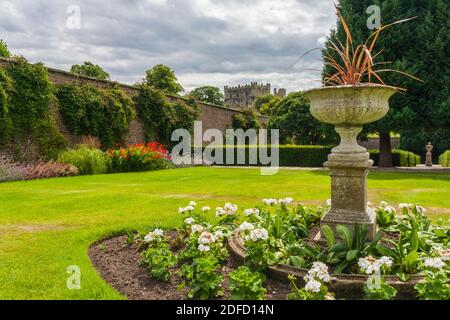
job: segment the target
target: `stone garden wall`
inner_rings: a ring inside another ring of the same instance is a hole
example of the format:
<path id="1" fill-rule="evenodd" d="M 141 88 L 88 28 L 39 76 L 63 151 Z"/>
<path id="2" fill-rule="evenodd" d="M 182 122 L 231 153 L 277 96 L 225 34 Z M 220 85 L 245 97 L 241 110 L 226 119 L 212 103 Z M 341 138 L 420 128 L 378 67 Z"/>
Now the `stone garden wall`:
<path id="1" fill-rule="evenodd" d="M 201 111 L 201 120 L 203 123 L 203 130 L 212 129 L 218 129 L 225 133 L 226 129 L 231 127 L 233 117 L 242 111 L 236 109 L 218 106 L 201 102 L 197 102 Z M 84 84 L 88 83 L 103 88 L 118 85 L 121 89 L 131 97 L 139 93 L 139 89 L 130 85 L 109 81 L 99 80 L 87 77 L 79 76 L 60 70 L 48 68 L 48 72 L 49 80 L 56 84 L 75 83 Z M 144 142 L 144 130 L 142 121 L 138 117 L 129 125 L 129 133 L 127 139 L 127 143 L 132 144 Z M 69 131 L 64 124 L 56 106 L 52 105 L 50 109 L 55 118 L 60 131 L 68 140 L 71 145 L 79 143 L 80 137 L 73 136 Z M 0 150 L 0 160 L 3 158 L 11 158 L 15 153 L 16 146 L 8 146 Z M 31 160 L 35 160 L 37 153 L 35 148 L 30 148 L 30 151 L 26 158 Z M 260 116 L 259 120 L 262 126 L 266 127 L 268 121 L 268 117 Z M 12 62 L 8 59 L 0 58 L 0 67 L 4 66 Z M 168 95 L 169 100 L 184 99 L 175 95 Z"/>

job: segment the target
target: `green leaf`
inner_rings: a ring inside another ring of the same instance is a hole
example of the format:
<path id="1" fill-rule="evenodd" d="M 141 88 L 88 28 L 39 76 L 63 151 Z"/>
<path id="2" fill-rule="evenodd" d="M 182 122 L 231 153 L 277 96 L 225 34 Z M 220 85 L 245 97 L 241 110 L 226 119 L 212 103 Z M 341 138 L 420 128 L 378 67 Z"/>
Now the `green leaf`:
<path id="1" fill-rule="evenodd" d="M 298 256 L 294 256 L 290 257 L 290 259 L 291 262 L 294 267 L 303 268 L 305 265 L 305 260 L 302 258 Z"/>
<path id="2" fill-rule="evenodd" d="M 325 238 L 327 242 L 328 248 L 330 248 L 334 246 L 336 242 L 336 240 L 334 234 L 334 233 L 331 227 L 327 225 L 323 225 L 321 228 L 322 234 Z"/>
<path id="3" fill-rule="evenodd" d="M 351 261 L 355 259 L 357 256 L 359 252 L 358 250 L 352 250 L 347 253 L 346 259 L 347 261 Z"/>
<path id="4" fill-rule="evenodd" d="M 336 228 L 336 230 L 341 239 L 343 239 L 345 244 L 346 244 L 347 248 L 352 248 L 353 239 L 353 235 L 351 230 L 346 226 L 342 225 L 338 225 Z"/>
<path id="5" fill-rule="evenodd" d="M 413 252 L 418 250 L 419 248 L 419 236 L 418 231 L 416 226 L 415 225 L 412 229 L 410 239 L 411 245 L 411 249 Z"/>
<path id="6" fill-rule="evenodd" d="M 343 270 L 345 270 L 350 263 L 349 261 L 344 261 L 342 262 L 336 266 L 335 270 L 334 268 L 334 273 L 339 274 L 343 272 Z"/>
<path id="7" fill-rule="evenodd" d="M 382 255 L 385 256 L 391 257 L 392 258 L 396 258 L 397 256 L 396 252 L 393 250 L 382 245 L 377 245 L 376 248 L 377 252 Z"/>

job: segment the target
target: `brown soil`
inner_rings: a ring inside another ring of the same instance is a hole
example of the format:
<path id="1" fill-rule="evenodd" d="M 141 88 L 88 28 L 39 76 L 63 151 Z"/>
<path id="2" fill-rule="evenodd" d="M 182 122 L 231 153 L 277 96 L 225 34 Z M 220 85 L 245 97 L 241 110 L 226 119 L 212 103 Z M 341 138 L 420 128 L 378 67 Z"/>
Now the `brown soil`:
<path id="1" fill-rule="evenodd" d="M 139 253 L 136 247 L 126 245 L 126 236 L 121 236 L 102 241 L 92 246 L 89 252 L 89 256 L 93 264 L 103 278 L 122 294 L 131 300 L 182 300 L 187 299 L 187 289 L 178 290 L 178 286 L 182 283 L 177 275 L 179 267 L 173 268 L 171 281 L 167 283 L 154 279 L 150 276 L 145 268 L 139 266 Z M 269 278 L 265 284 L 268 300 L 284 300 L 290 291 L 289 285 Z M 228 285 L 229 281 L 228 274 L 240 265 L 230 258 L 223 266 L 221 271 L 225 278 L 223 285 L 225 289 L 225 294 L 224 299 L 229 298 Z"/>

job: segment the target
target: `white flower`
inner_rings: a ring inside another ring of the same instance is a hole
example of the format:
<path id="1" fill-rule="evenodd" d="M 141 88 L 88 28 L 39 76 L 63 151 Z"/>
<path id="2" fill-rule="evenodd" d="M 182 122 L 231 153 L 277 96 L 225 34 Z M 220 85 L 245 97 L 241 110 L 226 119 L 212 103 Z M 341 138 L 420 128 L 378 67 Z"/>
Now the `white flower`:
<path id="1" fill-rule="evenodd" d="M 372 204 L 369 200 L 367 203 L 368 207 L 371 207 L 372 205 Z"/>
<path id="2" fill-rule="evenodd" d="M 190 205 L 191 206 L 186 207 L 185 210 L 186 211 L 191 212 L 195 210 L 195 207 Z"/>
<path id="3" fill-rule="evenodd" d="M 278 200 L 279 205 L 280 204 L 283 204 L 287 206 L 288 206 L 295 200 L 292 198 L 288 198 L 290 197 L 287 198 Z"/>
<path id="4" fill-rule="evenodd" d="M 226 214 L 225 210 L 223 208 L 219 207 L 217 208 L 216 209 L 216 216 L 219 217 L 220 217 Z"/>
<path id="5" fill-rule="evenodd" d="M 181 208 L 181 206 L 178 211 L 178 212 L 182 214 L 186 211 L 185 208 Z"/>
<path id="6" fill-rule="evenodd" d="M 188 218 L 186 219 L 185 219 L 184 223 L 187 225 L 191 225 L 196 221 L 192 218 Z"/>
<path id="7" fill-rule="evenodd" d="M 416 206 L 416 209 L 418 213 L 425 214 L 427 210 L 423 207 L 421 206 Z"/>
<path id="8" fill-rule="evenodd" d="M 376 272 L 375 265 L 377 261 L 374 257 L 370 256 L 363 258 L 359 258 L 358 265 L 363 272 L 368 275 L 374 274 Z"/>
<path id="9" fill-rule="evenodd" d="M 446 249 L 439 247 L 438 247 L 434 249 L 440 257 L 442 261 L 450 261 L 450 249 Z"/>
<path id="10" fill-rule="evenodd" d="M 211 248 L 210 247 L 206 245 L 200 244 L 198 248 L 199 251 L 202 252 L 209 252 Z"/>
<path id="11" fill-rule="evenodd" d="M 383 256 L 383 257 L 377 260 L 374 264 L 374 270 L 377 272 L 381 271 L 383 268 L 388 269 L 389 269 L 392 267 L 393 263 L 392 259 L 386 256 Z"/>
<path id="12" fill-rule="evenodd" d="M 278 202 L 278 200 L 274 199 L 264 199 L 263 202 L 265 205 L 272 206 L 276 205 Z"/>
<path id="13" fill-rule="evenodd" d="M 191 201 L 189 204 L 189 206 L 194 207 L 198 206 L 196 205 L 198 204 L 194 201 Z"/>
<path id="14" fill-rule="evenodd" d="M 203 212 L 207 212 L 211 210 L 211 208 L 206 206 L 202 208 L 202 210 Z"/>
<path id="15" fill-rule="evenodd" d="M 149 234 L 145 236 L 144 241 L 144 242 L 149 243 L 153 241 L 154 239 L 153 235 L 151 234 Z"/>
<path id="16" fill-rule="evenodd" d="M 205 231 L 203 231 L 198 240 L 199 243 L 202 244 L 211 244 L 216 242 L 216 239 L 214 235 L 209 232 Z"/>
<path id="17" fill-rule="evenodd" d="M 226 203 L 224 207 L 224 208 L 226 211 L 235 213 L 238 209 L 238 206 L 230 203 Z"/>
<path id="18" fill-rule="evenodd" d="M 382 206 L 383 208 L 388 206 L 388 203 L 384 201 L 383 200 L 380 204 L 381 208 Z"/>
<path id="19" fill-rule="evenodd" d="M 396 214 L 396 209 L 394 207 L 390 206 L 385 206 L 384 209 L 385 211 L 391 214 Z"/>
<path id="20" fill-rule="evenodd" d="M 443 262 L 441 258 L 429 258 L 425 260 L 424 265 L 427 268 L 442 269 L 444 266 L 445 268 L 445 263 Z"/>
<path id="21" fill-rule="evenodd" d="M 224 237 L 224 236 L 223 232 L 219 230 L 220 231 L 216 231 L 214 234 L 214 236 L 217 238 L 215 239 L 219 238 L 219 239 Z"/>
<path id="22" fill-rule="evenodd" d="M 412 207 L 412 204 L 404 203 L 400 203 L 399 206 L 399 208 L 403 209 L 407 209 Z"/>
<path id="23" fill-rule="evenodd" d="M 332 206 L 332 199 L 328 199 L 326 202 L 327 207 L 328 206 Z"/>
<path id="24" fill-rule="evenodd" d="M 153 232 L 154 235 L 157 236 L 162 237 L 164 235 L 164 231 L 160 229 L 155 229 Z"/>
<path id="25" fill-rule="evenodd" d="M 259 215 L 260 211 L 258 209 L 252 208 L 254 209 L 248 209 L 244 211 L 244 215 L 248 217 L 249 216 L 255 215 L 255 216 Z"/>
<path id="26" fill-rule="evenodd" d="M 200 225 L 192 225 L 191 230 L 192 233 L 200 233 L 204 231 L 204 227 Z"/>
<path id="27" fill-rule="evenodd" d="M 238 230 L 242 232 L 245 231 L 249 231 L 255 229 L 254 225 L 250 223 L 246 222 L 242 223 L 239 227 Z"/>
<path id="28" fill-rule="evenodd" d="M 305 290 L 308 292 L 319 293 L 321 289 L 322 284 L 319 281 L 312 279 L 308 281 L 305 286 Z"/>
<path id="29" fill-rule="evenodd" d="M 327 283 L 331 281 L 331 278 L 328 271 L 328 266 L 321 262 L 315 262 L 312 267 L 304 278 L 305 281 L 316 280 L 318 280 Z"/>
<path id="30" fill-rule="evenodd" d="M 256 242 L 260 240 L 264 240 L 262 241 L 268 240 L 269 236 L 268 232 L 266 229 L 262 228 L 259 229 L 251 230 L 249 235 L 250 239 L 254 242 Z"/>

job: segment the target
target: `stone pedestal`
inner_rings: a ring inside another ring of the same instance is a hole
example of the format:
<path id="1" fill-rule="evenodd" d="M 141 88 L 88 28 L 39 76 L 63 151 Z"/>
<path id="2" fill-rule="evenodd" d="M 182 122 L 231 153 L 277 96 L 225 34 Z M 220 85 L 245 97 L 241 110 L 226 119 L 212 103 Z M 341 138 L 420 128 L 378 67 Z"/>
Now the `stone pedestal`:
<path id="1" fill-rule="evenodd" d="M 362 128 L 357 126 L 337 126 L 336 130 L 341 137 L 341 142 L 340 146 L 336 147 L 329 156 L 325 166 L 330 169 L 331 181 L 332 205 L 329 213 L 323 218 L 322 223 L 328 225 L 334 229 L 339 224 L 348 226 L 352 229 L 357 224 L 369 226 L 369 236 L 372 240 L 376 233 L 376 215 L 368 209 L 367 187 L 367 179 L 370 167 L 374 164 L 365 148 L 358 145 L 356 139 Z"/>

